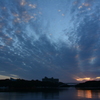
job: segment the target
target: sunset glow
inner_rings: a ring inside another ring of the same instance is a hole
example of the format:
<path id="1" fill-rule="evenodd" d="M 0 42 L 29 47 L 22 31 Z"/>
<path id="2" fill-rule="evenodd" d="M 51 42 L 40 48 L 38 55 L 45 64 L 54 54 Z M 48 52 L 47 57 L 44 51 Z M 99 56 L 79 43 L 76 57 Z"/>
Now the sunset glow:
<path id="1" fill-rule="evenodd" d="M 77 81 L 87 81 L 96 80 L 100 80 L 100 77 L 97 77 L 93 78 L 89 77 L 81 78 L 78 77 L 74 79 Z"/>
<path id="2" fill-rule="evenodd" d="M 88 81 L 92 79 L 88 77 L 86 78 L 78 78 L 75 80 L 80 81 Z"/>

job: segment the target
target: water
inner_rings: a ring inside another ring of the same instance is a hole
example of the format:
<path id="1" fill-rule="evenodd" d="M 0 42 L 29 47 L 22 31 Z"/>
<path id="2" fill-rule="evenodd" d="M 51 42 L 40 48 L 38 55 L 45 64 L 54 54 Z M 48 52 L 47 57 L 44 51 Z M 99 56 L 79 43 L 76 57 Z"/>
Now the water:
<path id="1" fill-rule="evenodd" d="M 37 92 L 21 92 L 23 93 L 19 92 L 0 92 L 0 100 L 100 100 L 100 90 L 77 90 L 74 88 L 68 88 L 68 89 L 56 91 L 51 91 Z"/>

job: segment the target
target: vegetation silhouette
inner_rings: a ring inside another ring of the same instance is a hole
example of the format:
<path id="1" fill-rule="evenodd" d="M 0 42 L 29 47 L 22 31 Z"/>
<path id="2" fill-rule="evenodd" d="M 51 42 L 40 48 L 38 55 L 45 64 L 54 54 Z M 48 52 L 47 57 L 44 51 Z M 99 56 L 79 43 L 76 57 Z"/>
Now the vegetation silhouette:
<path id="1" fill-rule="evenodd" d="M 32 80 L 28 81 L 30 80 L 19 79 L 13 80 L 15 79 L 3 79 L 5 80 L 0 80 L 0 91 L 34 91 L 45 90 L 49 90 L 47 89 L 52 90 L 60 88 L 58 87 L 63 87 L 64 83 L 60 82 L 59 83 L 51 82 L 45 82 L 37 80 Z M 68 87 L 70 86 L 66 84 L 65 86 Z"/>
<path id="2" fill-rule="evenodd" d="M 89 81 L 82 83 L 80 83 L 75 86 L 76 88 L 85 89 L 100 89 L 100 81 L 98 81 L 92 80 L 94 81 Z"/>

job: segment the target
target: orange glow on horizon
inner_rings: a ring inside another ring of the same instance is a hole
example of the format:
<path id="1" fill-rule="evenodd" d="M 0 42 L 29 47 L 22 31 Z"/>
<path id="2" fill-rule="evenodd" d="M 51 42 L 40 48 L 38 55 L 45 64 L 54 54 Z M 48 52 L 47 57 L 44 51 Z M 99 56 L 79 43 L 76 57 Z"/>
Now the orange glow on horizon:
<path id="1" fill-rule="evenodd" d="M 87 81 L 96 80 L 100 80 L 100 77 L 90 78 L 92 77 L 87 77 L 83 78 L 77 77 L 78 78 L 73 78 L 77 81 Z"/>
<path id="2" fill-rule="evenodd" d="M 100 77 L 96 77 L 96 79 L 100 79 Z"/>
<path id="3" fill-rule="evenodd" d="M 86 78 L 78 78 L 75 80 L 80 81 L 88 81 L 92 79 L 88 77 Z"/>

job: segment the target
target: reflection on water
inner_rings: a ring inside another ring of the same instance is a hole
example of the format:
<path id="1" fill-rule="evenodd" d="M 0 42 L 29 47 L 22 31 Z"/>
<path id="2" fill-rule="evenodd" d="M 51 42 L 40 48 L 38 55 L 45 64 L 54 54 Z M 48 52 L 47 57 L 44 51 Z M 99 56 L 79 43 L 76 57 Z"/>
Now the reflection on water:
<path id="1" fill-rule="evenodd" d="M 58 99 L 59 97 L 59 91 L 44 91 L 46 92 L 42 92 L 42 97 L 45 99 Z"/>
<path id="2" fill-rule="evenodd" d="M 77 90 L 77 96 L 80 98 L 100 98 L 100 90 Z"/>
<path id="3" fill-rule="evenodd" d="M 48 90 L 44 91 L 32 92 L 0 92 L 0 100 L 100 100 L 100 90 L 78 90 L 80 89 L 76 90 L 75 88 L 67 88 L 69 89 L 61 90 L 55 90 L 57 91 L 53 90 L 54 91 Z"/>
<path id="4" fill-rule="evenodd" d="M 87 98 L 92 98 L 92 95 L 91 90 L 83 90 L 85 91 L 82 90 L 78 90 L 78 97 Z"/>

